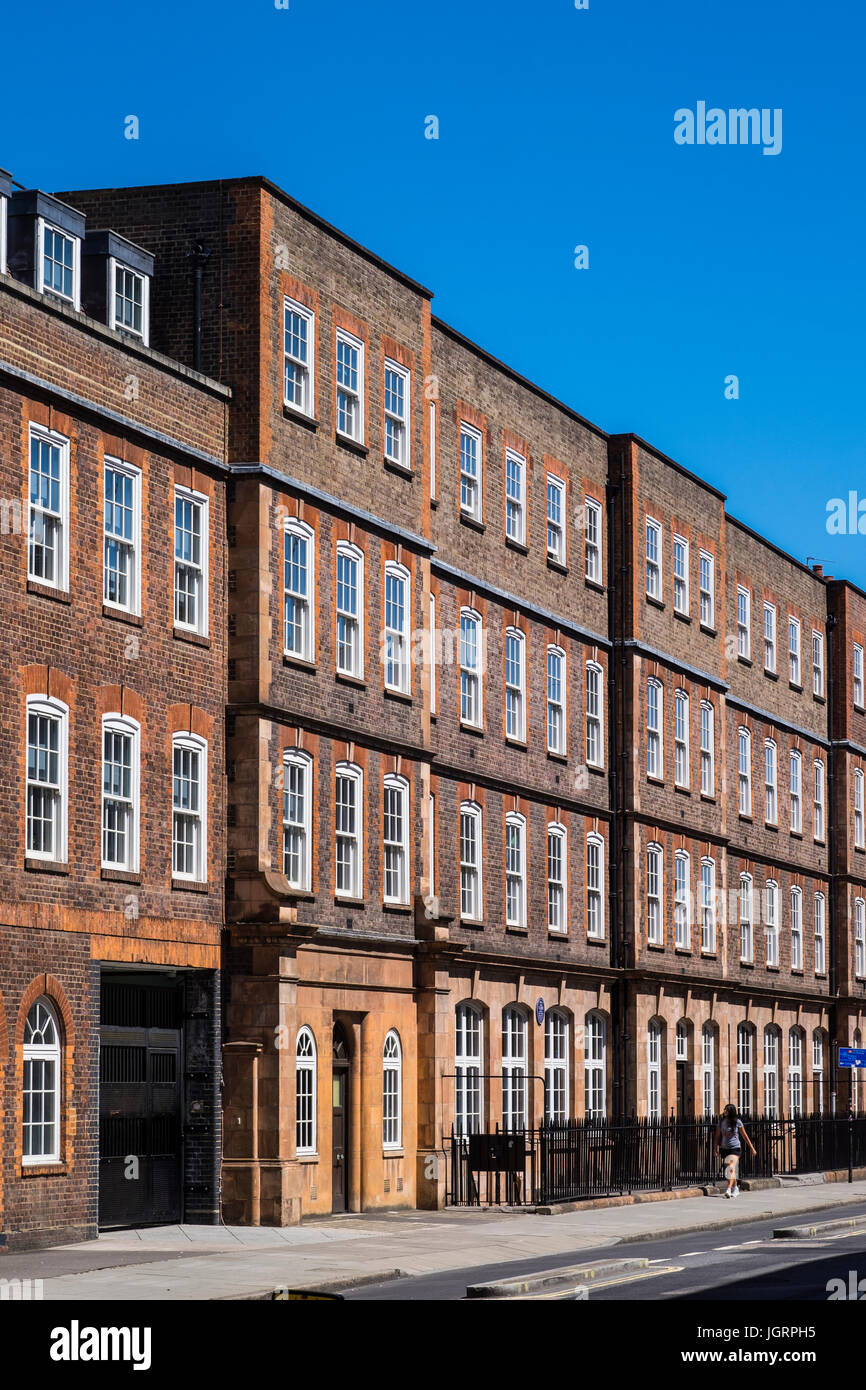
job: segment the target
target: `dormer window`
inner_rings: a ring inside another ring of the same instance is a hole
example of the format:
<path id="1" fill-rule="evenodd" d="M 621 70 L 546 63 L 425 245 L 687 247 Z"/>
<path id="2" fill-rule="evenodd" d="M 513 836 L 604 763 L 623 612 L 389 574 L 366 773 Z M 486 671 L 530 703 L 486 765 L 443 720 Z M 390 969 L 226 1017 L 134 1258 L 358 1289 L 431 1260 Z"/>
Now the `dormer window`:
<path id="1" fill-rule="evenodd" d="M 113 275 L 113 287 L 111 327 L 122 330 L 147 341 L 148 315 L 148 278 L 112 258 L 110 264 Z"/>
<path id="2" fill-rule="evenodd" d="M 0 274 L 5 274 L 7 270 L 7 223 L 8 199 L 11 192 L 11 176 L 4 170 L 0 169 Z"/>
<path id="3" fill-rule="evenodd" d="M 145 345 L 149 344 L 150 283 L 154 267 L 154 259 L 151 254 L 119 234 L 107 229 L 88 229 L 83 248 L 83 300 L 85 312 L 118 333 Z"/>
<path id="4" fill-rule="evenodd" d="M 45 220 L 39 219 L 39 249 L 37 258 L 38 274 L 38 289 L 43 292 L 51 292 L 68 301 L 78 308 L 80 295 L 80 241 Z"/>

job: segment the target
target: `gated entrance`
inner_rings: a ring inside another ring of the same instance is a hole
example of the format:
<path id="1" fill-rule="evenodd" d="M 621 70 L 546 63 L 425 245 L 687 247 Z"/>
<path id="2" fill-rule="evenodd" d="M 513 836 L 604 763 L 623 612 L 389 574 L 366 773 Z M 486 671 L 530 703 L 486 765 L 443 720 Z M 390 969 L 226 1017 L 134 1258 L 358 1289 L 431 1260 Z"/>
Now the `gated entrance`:
<path id="1" fill-rule="evenodd" d="M 101 987 L 100 1056 L 100 1145 L 99 1228 L 180 1222 L 183 1218 L 181 1133 L 182 1005 L 180 986 L 173 977 L 149 976 L 143 979 L 105 973 Z"/>

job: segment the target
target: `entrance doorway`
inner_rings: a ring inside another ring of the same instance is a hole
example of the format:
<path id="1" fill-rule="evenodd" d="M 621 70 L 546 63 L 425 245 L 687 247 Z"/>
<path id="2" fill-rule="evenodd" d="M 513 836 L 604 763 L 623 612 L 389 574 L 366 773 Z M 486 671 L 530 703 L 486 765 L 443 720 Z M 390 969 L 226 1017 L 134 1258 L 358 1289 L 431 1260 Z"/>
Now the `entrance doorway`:
<path id="1" fill-rule="evenodd" d="M 690 1114 L 690 1107 L 686 1081 L 687 1064 L 679 1061 L 676 1065 L 676 1112 L 678 1117 L 685 1118 Z"/>
<path id="2" fill-rule="evenodd" d="M 332 1212 L 346 1212 L 348 1201 L 349 1106 L 349 1080 L 350 1056 L 347 1036 L 342 1024 L 336 1021 L 333 1029 L 332 1080 Z"/>

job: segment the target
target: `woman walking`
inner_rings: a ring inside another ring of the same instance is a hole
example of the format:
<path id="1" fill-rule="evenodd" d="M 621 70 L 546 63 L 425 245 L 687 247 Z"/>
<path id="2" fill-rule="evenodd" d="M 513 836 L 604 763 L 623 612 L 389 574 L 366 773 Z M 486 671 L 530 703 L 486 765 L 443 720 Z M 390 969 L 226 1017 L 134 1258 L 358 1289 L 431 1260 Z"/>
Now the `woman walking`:
<path id="1" fill-rule="evenodd" d="M 725 1175 L 728 1181 L 728 1186 L 724 1194 L 726 1198 L 735 1198 L 740 1194 L 737 1181 L 739 1162 L 742 1151 L 741 1139 L 745 1140 L 753 1156 L 756 1156 L 756 1151 L 733 1104 L 727 1104 L 715 1132 L 715 1151 L 720 1154 L 725 1166 Z"/>

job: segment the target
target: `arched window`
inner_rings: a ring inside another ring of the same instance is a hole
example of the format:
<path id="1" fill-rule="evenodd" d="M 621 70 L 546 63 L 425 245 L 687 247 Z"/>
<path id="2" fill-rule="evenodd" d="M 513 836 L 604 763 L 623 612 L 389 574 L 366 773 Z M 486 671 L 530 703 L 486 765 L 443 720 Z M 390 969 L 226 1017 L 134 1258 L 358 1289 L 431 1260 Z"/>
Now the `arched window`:
<path id="1" fill-rule="evenodd" d="M 508 813 L 506 817 L 505 837 L 506 885 L 506 926 L 524 928 L 526 924 L 526 822 L 524 817 L 517 813 Z"/>
<path id="2" fill-rule="evenodd" d="M 690 896 L 690 856 L 688 852 L 680 850 L 675 855 L 674 917 L 675 925 L 675 943 L 678 948 L 691 949 Z"/>
<path id="3" fill-rule="evenodd" d="M 482 1086 L 482 1056 L 483 1028 L 481 1010 L 473 1003 L 461 1003 L 456 1010 L 455 1061 L 455 1125 L 457 1136 L 464 1136 L 481 1131 L 481 1123 L 483 1095 Z"/>
<path id="4" fill-rule="evenodd" d="M 508 627 L 506 631 L 505 644 L 505 732 L 507 738 L 522 742 L 526 737 L 526 685 L 525 634 L 515 627 Z"/>
<path id="5" fill-rule="evenodd" d="M 548 931 L 563 934 L 567 932 L 567 892 L 566 875 L 567 853 L 567 833 L 565 827 L 558 822 L 552 822 L 548 825 L 547 838 L 548 925 Z"/>
<path id="6" fill-rule="evenodd" d="M 716 870 L 715 861 L 710 858 L 702 858 L 701 866 L 701 952 L 712 953 L 716 951 Z"/>
<path id="7" fill-rule="evenodd" d="M 825 829 L 824 810 L 825 806 L 824 779 L 824 762 L 819 760 L 814 762 L 813 769 L 814 782 L 813 799 L 813 837 L 815 841 L 823 842 L 825 835 Z"/>
<path id="8" fill-rule="evenodd" d="M 737 1027 L 737 1109 L 742 1116 L 752 1113 L 754 1094 L 754 1039 L 753 1030 L 748 1024 L 742 1023 Z"/>
<path id="9" fill-rule="evenodd" d="M 60 1161 L 60 1091 L 61 1069 L 60 1034 L 54 1008 L 45 996 L 37 999 L 29 1010 L 25 1024 L 23 1052 L 23 1140 L 22 1155 L 24 1164 L 55 1162 Z"/>
<path id="10" fill-rule="evenodd" d="M 646 731 L 646 753 L 647 759 L 646 768 L 648 776 L 661 781 L 664 775 L 663 752 L 663 688 L 659 681 L 653 678 L 648 681 L 647 690 Z"/>
<path id="11" fill-rule="evenodd" d="M 314 661 L 315 586 L 315 537 L 310 527 L 295 518 L 286 521 L 284 539 L 284 654 L 309 662 Z"/>
<path id="12" fill-rule="evenodd" d="M 547 743 L 548 751 L 560 755 L 566 753 L 566 656 L 564 651 L 556 646 L 549 646 L 547 650 Z"/>
<path id="13" fill-rule="evenodd" d="M 766 950 L 766 963 L 768 967 L 777 967 L 779 963 L 779 931 L 778 908 L 778 884 L 773 880 L 767 880 L 765 887 L 765 928 Z"/>
<path id="14" fill-rule="evenodd" d="M 675 760 L 675 784 L 682 788 L 688 788 L 690 781 L 689 716 L 689 695 L 683 689 L 675 691 L 674 706 Z"/>
<path id="15" fill-rule="evenodd" d="M 855 974 L 859 979 L 866 975 L 866 902 L 861 896 L 855 899 Z"/>
<path id="16" fill-rule="evenodd" d="M 649 944 L 659 945 L 663 944 L 663 929 L 662 925 L 663 907 L 663 851 L 660 845 L 653 843 L 647 847 L 647 940 Z"/>
<path id="17" fill-rule="evenodd" d="M 800 1028 L 791 1028 L 789 1035 L 788 1060 L 788 1089 L 789 1111 L 792 1116 L 802 1113 L 803 1107 L 802 1069 L 803 1043 L 803 1034 Z"/>
<path id="18" fill-rule="evenodd" d="M 545 1015 L 545 1047 L 544 1066 L 545 1088 L 545 1119 L 550 1123 L 566 1123 L 569 1113 L 569 1026 L 567 1016 L 557 1009 L 552 1009 Z"/>
<path id="19" fill-rule="evenodd" d="M 296 1046 L 296 1150 L 298 1154 L 312 1154 L 316 1152 L 317 1127 L 317 1087 L 316 1048 L 314 1036 L 310 1028 L 305 1026 L 299 1030 Z"/>
<path id="20" fill-rule="evenodd" d="M 802 830 L 802 760 L 800 752 L 792 749 L 789 756 L 789 794 L 790 828 L 793 833 L 800 834 Z"/>
<path id="21" fill-rule="evenodd" d="M 402 1052 L 398 1033 L 392 1029 L 386 1036 L 383 1052 L 383 1148 L 400 1148 L 402 1140 Z"/>
<path id="22" fill-rule="evenodd" d="M 481 726 L 483 721 L 481 680 L 483 668 L 483 629 L 480 615 L 472 609 L 463 608 L 460 612 L 460 647 L 459 660 L 460 682 L 460 722 L 476 728 Z"/>
<path id="23" fill-rule="evenodd" d="M 689 1027 L 687 1021 L 683 1019 L 677 1022 L 675 1036 L 676 1061 L 689 1061 Z"/>
<path id="24" fill-rule="evenodd" d="M 778 1028 L 769 1024 L 764 1031 L 764 1113 L 776 1118 L 779 1113 L 779 1043 L 780 1036 Z"/>
<path id="25" fill-rule="evenodd" d="M 291 887 L 309 892 L 311 884 L 311 835 L 313 792 L 312 781 L 312 761 L 309 755 L 301 751 L 291 750 L 284 754 L 283 767 L 283 872 Z"/>
<path id="26" fill-rule="evenodd" d="M 716 1112 L 715 1075 L 715 1028 L 710 1022 L 703 1025 L 701 1037 L 702 1051 L 701 1063 L 702 1095 L 702 1107 L 704 1116 L 713 1116 Z"/>
<path id="27" fill-rule="evenodd" d="M 410 596 L 410 577 L 407 568 L 394 562 L 388 562 L 385 567 L 384 634 L 384 681 L 386 688 L 409 694 L 410 686 L 409 638 L 411 605 Z"/>
<path id="28" fill-rule="evenodd" d="M 778 821 L 777 782 L 777 747 L 775 741 L 767 739 L 765 744 L 765 820 L 767 824 L 776 825 Z"/>
<path id="29" fill-rule="evenodd" d="M 826 967 L 826 928 L 825 899 L 823 894 L 817 893 L 814 899 L 814 969 L 816 975 L 824 974 Z"/>
<path id="30" fill-rule="evenodd" d="M 662 1026 L 657 1019 L 651 1019 L 648 1025 L 647 1034 L 648 1090 L 648 1114 L 650 1118 L 660 1118 L 662 1111 L 662 1070 L 661 1066 L 662 1050 Z"/>
<path id="31" fill-rule="evenodd" d="M 824 1036 L 822 1029 L 818 1028 L 813 1031 L 812 1038 L 812 1069 L 813 1099 L 812 1108 L 814 1113 L 823 1114 L 824 1110 L 825 1057 Z"/>
<path id="32" fill-rule="evenodd" d="M 742 962 L 752 963 L 754 958 L 753 903 L 753 881 L 751 875 L 744 873 L 740 875 L 739 886 L 740 949 Z"/>
<path id="33" fill-rule="evenodd" d="M 409 784 L 405 777 L 389 774 L 384 778 L 383 801 L 384 878 L 384 902 L 396 904 L 407 904 L 409 899 Z"/>
<path id="34" fill-rule="evenodd" d="M 604 901 L 604 842 L 600 835 L 593 832 L 587 836 L 586 863 L 586 891 L 587 935 L 595 939 L 603 939 L 605 934 Z"/>
<path id="35" fill-rule="evenodd" d="M 527 1124 L 528 1104 L 527 1069 L 528 1026 L 525 1011 L 511 1004 L 503 1012 L 502 1059 L 503 1127 L 506 1130 L 524 1129 Z"/>
<path id="36" fill-rule="evenodd" d="M 336 565 L 336 669 L 339 673 L 361 679 L 364 673 L 364 554 L 358 547 L 346 541 L 340 541 L 337 546 Z"/>
<path id="37" fill-rule="evenodd" d="M 749 729 L 742 728 L 738 729 L 738 776 L 739 798 L 738 807 L 740 816 L 750 817 L 752 812 L 751 765 L 751 735 Z"/>
<path id="38" fill-rule="evenodd" d="M 863 849 L 866 845 L 866 831 L 864 831 L 864 772 L 860 769 L 855 769 L 853 778 L 854 796 L 854 840 L 855 848 Z"/>
<path id="39" fill-rule="evenodd" d="M 341 762 L 337 764 L 335 791 L 335 891 L 338 896 L 359 899 L 363 897 L 363 839 L 364 827 L 363 804 L 363 774 L 361 768 L 353 764 Z"/>
<path id="40" fill-rule="evenodd" d="M 173 821 L 172 872 L 174 878 L 202 882 L 207 881 L 207 742 L 190 731 L 173 735 L 173 772 L 172 795 Z"/>
<path id="41" fill-rule="evenodd" d="M 473 802 L 462 802 L 460 809 L 459 842 L 460 876 L 460 915 L 462 920 L 481 921 L 483 916 L 482 870 L 482 818 L 481 807 Z"/>
<path id="42" fill-rule="evenodd" d="M 26 836 L 27 857 L 64 862 L 67 856 L 68 761 L 68 707 L 61 702 L 44 697 L 32 696 L 27 699 Z"/>
<path id="43" fill-rule="evenodd" d="M 594 662 L 587 662 L 586 667 L 586 761 L 588 765 L 601 768 L 604 764 L 603 717 L 603 674 L 601 666 Z"/>
<path id="44" fill-rule="evenodd" d="M 103 867 L 128 872 L 138 872 L 139 816 L 139 765 L 140 727 L 137 721 L 115 714 L 104 716 L 102 722 L 102 841 L 101 862 Z"/>
<path id="45" fill-rule="evenodd" d="M 594 1118 L 604 1118 L 606 1114 L 606 1044 L 607 1038 L 606 1019 L 601 1015 L 595 1012 L 587 1014 L 585 1021 L 585 1108 L 587 1116 Z"/>
<path id="46" fill-rule="evenodd" d="M 803 970 L 803 938 L 802 915 L 802 890 L 798 887 L 792 887 L 791 892 L 791 963 L 792 969 Z"/>
<path id="47" fill-rule="evenodd" d="M 701 764 L 701 794 L 707 796 L 713 796 L 715 792 L 714 769 L 714 709 L 711 701 L 703 700 L 700 706 L 700 742 Z"/>

